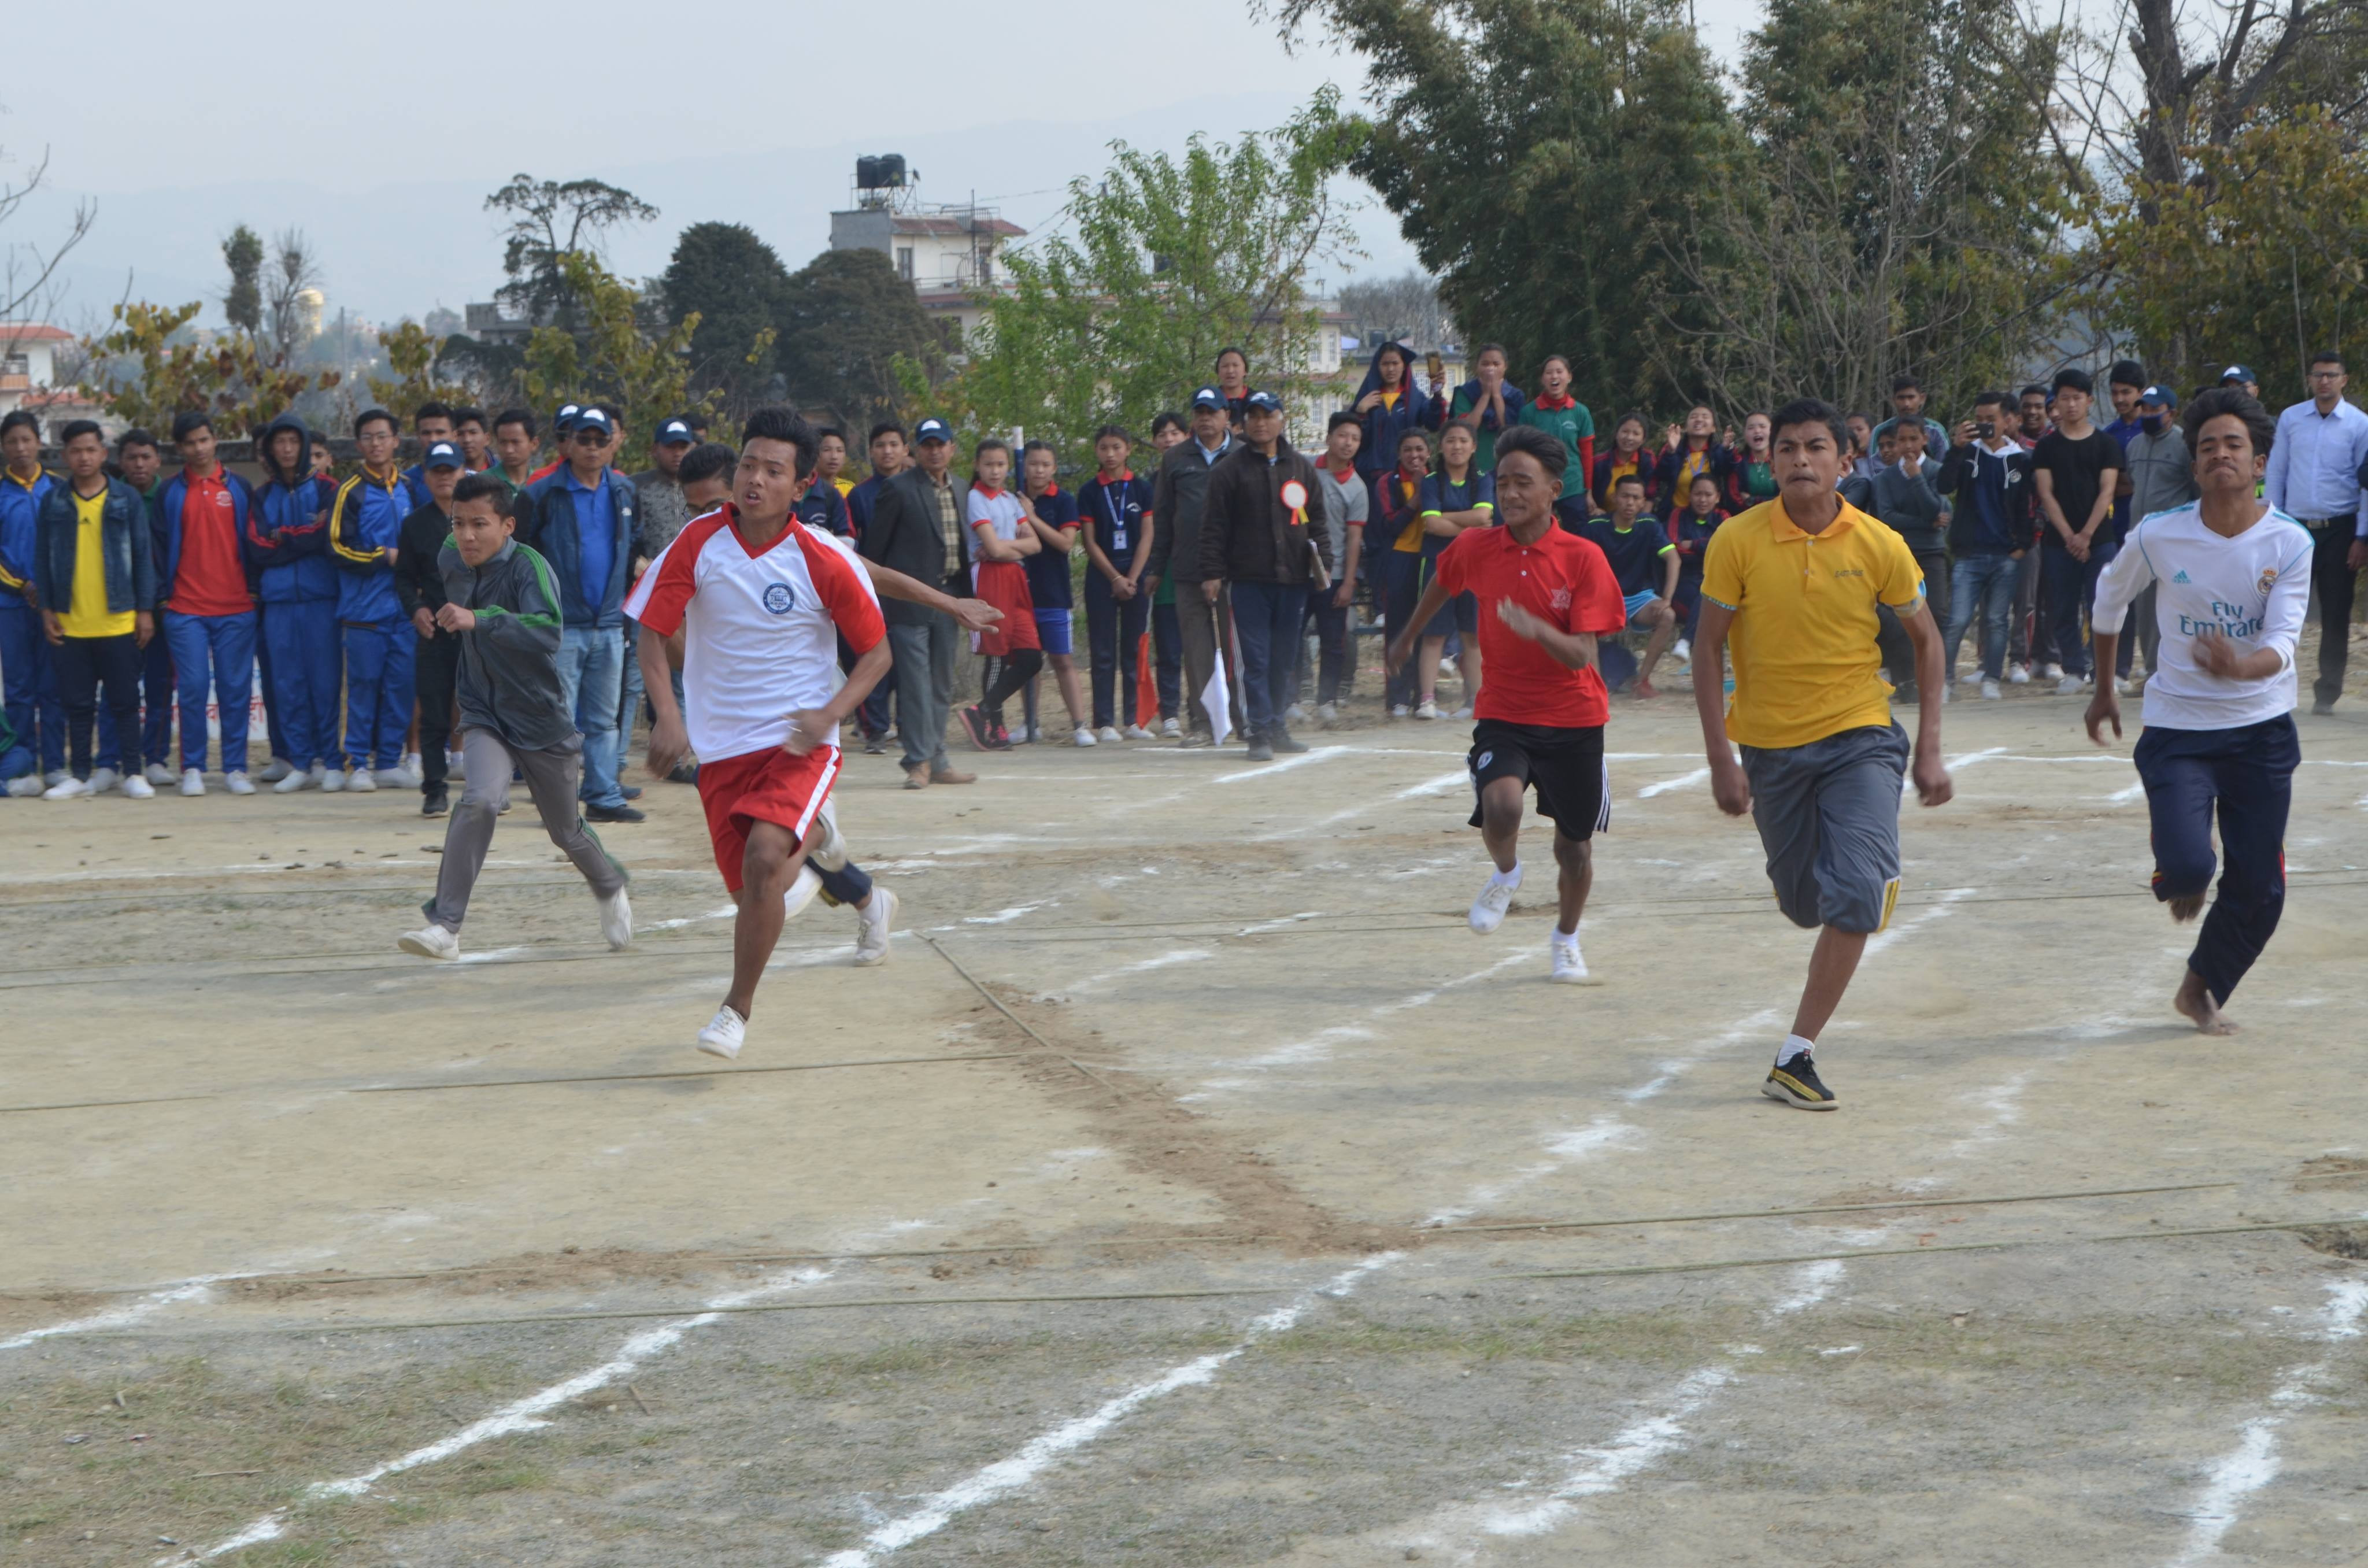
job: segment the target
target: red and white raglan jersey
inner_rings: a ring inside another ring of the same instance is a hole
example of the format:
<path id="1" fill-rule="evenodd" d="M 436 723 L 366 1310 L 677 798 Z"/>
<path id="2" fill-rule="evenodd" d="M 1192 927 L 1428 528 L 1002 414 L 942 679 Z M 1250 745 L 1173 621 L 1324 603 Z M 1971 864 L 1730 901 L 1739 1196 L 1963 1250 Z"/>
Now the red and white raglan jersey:
<path id="1" fill-rule="evenodd" d="M 791 713 L 826 705 L 837 687 L 837 640 L 841 635 L 860 655 L 884 637 L 884 623 L 867 573 L 831 540 L 792 517 L 783 534 L 761 553 L 752 551 L 734 527 L 737 510 L 729 503 L 689 522 L 648 568 L 625 602 L 624 612 L 657 636 L 685 631 L 683 677 L 689 743 L 700 757 L 720 759 L 780 746 L 789 738 Z"/>

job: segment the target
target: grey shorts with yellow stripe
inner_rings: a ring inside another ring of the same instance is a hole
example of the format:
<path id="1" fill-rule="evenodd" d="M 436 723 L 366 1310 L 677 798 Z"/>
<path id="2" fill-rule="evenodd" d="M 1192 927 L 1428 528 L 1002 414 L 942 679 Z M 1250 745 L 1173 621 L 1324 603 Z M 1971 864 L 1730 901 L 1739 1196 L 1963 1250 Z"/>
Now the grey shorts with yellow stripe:
<path id="1" fill-rule="evenodd" d="M 1753 790 L 1753 812 L 1777 899 L 1785 915 L 1803 928 L 1828 926 L 1849 933 L 1874 933 L 1885 927 L 1896 902 L 1900 876 L 1898 818 L 1910 746 L 1906 733 L 1896 724 L 1850 729 L 1801 746 L 1783 748 L 1740 747 L 1743 766 Z"/>

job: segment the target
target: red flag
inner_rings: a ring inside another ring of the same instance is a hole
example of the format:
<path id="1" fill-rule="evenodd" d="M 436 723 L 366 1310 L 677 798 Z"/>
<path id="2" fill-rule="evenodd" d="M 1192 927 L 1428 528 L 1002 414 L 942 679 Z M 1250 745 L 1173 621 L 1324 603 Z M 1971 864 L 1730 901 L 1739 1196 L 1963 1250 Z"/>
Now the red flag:
<path id="1" fill-rule="evenodd" d="M 1146 630 L 1139 639 L 1137 651 L 1136 707 L 1139 723 L 1147 729 L 1156 729 L 1159 710 L 1151 634 Z"/>

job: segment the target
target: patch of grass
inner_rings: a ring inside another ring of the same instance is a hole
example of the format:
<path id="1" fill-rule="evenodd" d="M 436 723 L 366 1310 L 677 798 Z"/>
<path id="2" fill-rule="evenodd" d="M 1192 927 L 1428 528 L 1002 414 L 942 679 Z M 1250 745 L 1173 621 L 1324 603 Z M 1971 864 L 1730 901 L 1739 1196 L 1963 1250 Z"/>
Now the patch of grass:
<path id="1" fill-rule="evenodd" d="M 511 1462 L 465 1466 L 457 1471 L 457 1490 L 464 1496 L 478 1496 L 494 1493 L 540 1488 L 551 1484 L 552 1473 L 545 1467 L 531 1463 Z"/>

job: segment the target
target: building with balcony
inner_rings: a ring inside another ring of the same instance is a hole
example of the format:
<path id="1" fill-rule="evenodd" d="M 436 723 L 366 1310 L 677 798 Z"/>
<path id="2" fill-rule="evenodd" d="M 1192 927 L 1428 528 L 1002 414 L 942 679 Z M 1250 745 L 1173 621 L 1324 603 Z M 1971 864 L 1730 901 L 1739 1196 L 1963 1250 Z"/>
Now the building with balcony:
<path id="1" fill-rule="evenodd" d="M 71 332 L 43 324 L 0 324 L 0 415 L 42 400 L 35 394 L 50 390 L 55 384 L 58 357 L 74 339 Z"/>

